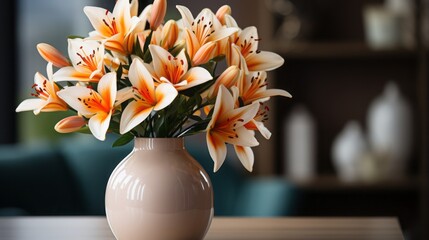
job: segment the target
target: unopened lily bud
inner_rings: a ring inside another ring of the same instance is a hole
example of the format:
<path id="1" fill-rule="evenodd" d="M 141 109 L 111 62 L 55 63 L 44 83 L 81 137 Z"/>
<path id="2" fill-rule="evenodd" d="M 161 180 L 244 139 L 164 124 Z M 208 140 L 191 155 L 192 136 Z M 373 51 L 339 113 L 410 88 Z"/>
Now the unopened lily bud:
<path id="1" fill-rule="evenodd" d="M 179 33 L 179 29 L 175 20 L 170 20 L 163 26 L 162 31 L 162 47 L 167 50 L 168 50 L 173 47 L 176 42 L 178 38 Z"/>
<path id="2" fill-rule="evenodd" d="M 220 86 L 223 85 L 228 89 L 235 85 L 240 76 L 240 71 L 239 67 L 235 66 L 230 66 L 219 76 L 215 83 L 209 90 L 207 97 L 211 99 L 217 96 Z"/>
<path id="3" fill-rule="evenodd" d="M 223 24 L 221 25 L 225 25 L 226 24 L 225 17 L 226 14 L 231 15 L 231 13 L 232 11 L 230 6 L 228 5 L 222 5 L 224 6 L 220 7 L 216 13 L 216 16 L 218 20 Z"/>
<path id="4" fill-rule="evenodd" d="M 162 22 L 166 14 L 167 6 L 167 1 L 165 0 L 154 0 L 151 10 L 149 21 L 151 30 L 156 30 Z"/>
<path id="5" fill-rule="evenodd" d="M 58 50 L 54 47 L 48 44 L 44 43 L 40 43 L 37 45 L 37 49 L 42 58 L 44 58 L 47 62 L 51 62 L 54 66 L 59 68 L 69 66 L 71 65 L 68 59 L 61 54 L 59 50 Z"/>
<path id="6" fill-rule="evenodd" d="M 184 47 L 185 49 L 186 43 L 187 42 L 183 39 L 181 40 L 179 40 L 171 51 L 170 50 L 171 55 L 175 56 L 181 52 Z"/>
<path id="7" fill-rule="evenodd" d="M 83 117 L 79 116 L 69 116 L 71 117 L 67 117 L 59 121 L 54 127 L 57 132 L 62 133 L 69 133 L 74 132 L 80 129 L 84 126 L 86 125 L 86 121 Z"/>
<path id="8" fill-rule="evenodd" d="M 216 52 L 216 50 L 217 44 L 214 42 L 210 42 L 204 45 L 197 51 L 192 60 L 194 66 L 199 65 L 206 63 L 211 59 L 213 58 Z"/>

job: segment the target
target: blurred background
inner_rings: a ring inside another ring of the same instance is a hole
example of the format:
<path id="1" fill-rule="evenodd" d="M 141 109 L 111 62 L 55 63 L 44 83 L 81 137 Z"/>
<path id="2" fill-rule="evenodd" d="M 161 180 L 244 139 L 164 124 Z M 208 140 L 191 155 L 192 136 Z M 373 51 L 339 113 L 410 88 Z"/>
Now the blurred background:
<path id="1" fill-rule="evenodd" d="M 175 4 L 188 6 L 195 17 L 203 7 L 210 7 L 214 12 L 225 3 L 231 6 L 233 16 L 241 27 L 256 26 L 261 39 L 259 48 L 279 53 L 285 60 L 285 65 L 269 74 L 270 87 L 285 89 L 293 95 L 293 99 L 272 98 L 268 126 L 274 135 L 269 141 L 259 138 L 261 145 L 255 149 L 255 171 L 247 174 L 231 151 L 226 164 L 217 174 L 211 174 L 212 164 L 201 136 L 187 139 L 190 152 L 196 157 L 210 174 L 215 188 L 215 215 L 268 216 L 397 216 L 407 239 L 428 239 L 429 216 L 428 99 L 429 0 L 276 0 L 222 1 L 168 0 L 168 18 L 180 19 Z M 81 8 L 88 5 L 101 6 L 112 11 L 115 1 L 87 0 L 62 1 L 54 0 L 5 0 L 0 15 L 4 28 L 2 43 L 4 56 L 0 65 L 3 75 L 0 105 L 2 109 L 0 143 L 0 215 L 104 215 L 104 187 L 111 170 L 130 150 L 130 146 L 111 150 L 111 143 L 101 143 L 84 135 L 61 135 L 52 130 L 55 123 L 63 117 L 57 114 L 43 113 L 36 117 L 31 112 L 16 114 L 15 109 L 19 102 L 29 97 L 35 71 L 45 74 L 45 61 L 37 54 L 36 43 L 46 42 L 67 53 L 67 35 L 86 36 L 92 29 Z M 150 1 L 139 1 L 141 10 Z"/>

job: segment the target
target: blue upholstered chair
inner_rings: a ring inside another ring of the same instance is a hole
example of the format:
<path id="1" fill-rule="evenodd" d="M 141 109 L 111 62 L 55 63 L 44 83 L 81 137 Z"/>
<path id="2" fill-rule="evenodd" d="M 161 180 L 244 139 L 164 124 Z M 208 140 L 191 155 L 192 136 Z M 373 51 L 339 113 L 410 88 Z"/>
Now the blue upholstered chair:
<path id="1" fill-rule="evenodd" d="M 56 148 L 46 143 L 40 143 L 36 145 L 0 145 L 0 214 L 5 215 L 57 215 L 78 214 L 82 212 L 82 206 L 80 203 L 74 182 L 71 177 L 71 173 L 62 160 L 61 156 Z"/>
<path id="2" fill-rule="evenodd" d="M 120 147 L 113 148 L 112 145 L 117 136 L 108 136 L 104 142 L 97 140 L 91 135 L 76 135 L 73 137 L 63 139 L 59 144 L 59 150 L 62 154 L 67 167 L 71 170 L 73 179 L 75 179 L 77 187 L 78 195 L 84 207 L 84 213 L 88 215 L 105 215 L 104 201 L 106 185 L 111 173 L 121 160 L 131 152 L 132 148 L 132 144 Z"/>

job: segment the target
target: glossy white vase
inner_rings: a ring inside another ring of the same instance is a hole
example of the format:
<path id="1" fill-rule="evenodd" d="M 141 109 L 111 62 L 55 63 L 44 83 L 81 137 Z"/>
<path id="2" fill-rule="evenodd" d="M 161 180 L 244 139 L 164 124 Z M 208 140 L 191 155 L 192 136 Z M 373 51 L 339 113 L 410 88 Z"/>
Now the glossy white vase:
<path id="1" fill-rule="evenodd" d="M 404 174 L 406 168 L 406 164 L 410 154 L 412 145 L 412 116 L 410 106 L 400 93 L 398 86 L 394 83 L 390 81 L 386 86 L 382 95 L 373 101 L 369 109 L 368 116 L 369 143 L 375 155 L 384 163 L 382 167 L 385 177 L 397 177 Z"/>
<path id="2" fill-rule="evenodd" d="M 207 174 L 192 156 L 185 150 L 183 138 L 135 138 L 134 149 L 116 168 L 109 179 L 106 191 L 106 214 L 111 229 L 117 240 L 141 240 L 145 239 L 156 240 L 178 240 L 203 239 L 210 225 L 213 215 L 213 195 L 212 186 Z"/>
<path id="3" fill-rule="evenodd" d="M 302 106 L 294 108 L 291 114 L 285 123 L 285 128 L 286 144 L 284 149 L 286 158 L 286 173 L 289 178 L 300 181 L 305 181 L 313 179 L 315 177 L 316 167 L 316 125 L 314 119 L 306 108 Z"/>
<path id="4" fill-rule="evenodd" d="M 367 143 L 362 129 L 358 123 L 354 121 L 350 121 L 341 132 L 335 139 L 332 148 L 332 155 L 334 163 L 340 179 L 343 181 L 349 182 L 358 181 L 362 179 L 362 169 L 361 164 L 364 157 L 368 150 Z"/>

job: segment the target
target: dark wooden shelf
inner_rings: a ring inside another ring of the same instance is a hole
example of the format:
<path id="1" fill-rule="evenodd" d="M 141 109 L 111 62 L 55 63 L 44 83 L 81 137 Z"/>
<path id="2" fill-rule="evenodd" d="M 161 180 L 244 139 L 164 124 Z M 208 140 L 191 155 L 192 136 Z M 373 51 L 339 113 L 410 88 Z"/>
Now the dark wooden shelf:
<path id="1" fill-rule="evenodd" d="M 311 180 L 305 181 L 299 181 L 288 179 L 294 186 L 301 190 L 308 191 L 419 191 L 419 178 L 416 176 L 407 176 L 399 179 L 391 180 L 370 181 L 348 182 L 341 181 L 337 176 L 333 175 L 325 175 L 323 176 L 319 176 Z"/>
<path id="2" fill-rule="evenodd" d="M 314 58 L 317 59 L 352 58 L 418 58 L 418 51 L 414 49 L 409 49 L 401 48 L 377 50 L 371 48 L 363 42 L 295 42 L 287 43 L 276 41 L 274 41 L 267 45 L 270 49 L 278 53 L 288 59 L 310 59 Z"/>

